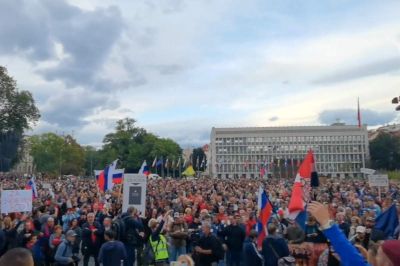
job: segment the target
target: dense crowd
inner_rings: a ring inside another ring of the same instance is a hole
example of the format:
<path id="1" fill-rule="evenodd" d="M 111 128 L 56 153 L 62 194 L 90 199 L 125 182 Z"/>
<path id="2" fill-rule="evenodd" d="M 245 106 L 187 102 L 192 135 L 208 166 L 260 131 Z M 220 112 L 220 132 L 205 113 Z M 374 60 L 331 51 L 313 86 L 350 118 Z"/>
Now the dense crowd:
<path id="1" fill-rule="evenodd" d="M 35 178 L 39 196 L 33 200 L 33 212 L 1 214 L 0 247 L 0 265 L 11 258 L 5 253 L 14 248 L 25 248 L 31 251 L 35 265 L 87 265 L 91 257 L 97 265 L 165 265 L 175 261 L 177 265 L 349 265 L 347 261 L 358 257 L 372 265 L 382 265 L 379 260 L 383 256 L 390 265 L 400 265 L 400 241 L 391 239 L 399 239 L 399 226 L 391 236 L 375 228 L 375 218 L 394 204 L 397 208 L 397 215 L 400 215 L 400 185 L 393 183 L 379 193 L 378 189 L 369 187 L 367 181 L 330 179 L 312 190 L 314 203 L 309 204 L 309 214 L 304 228 L 289 217 L 288 206 L 291 194 L 292 180 L 274 179 L 239 179 L 233 180 L 199 179 L 193 180 L 181 179 L 149 180 L 147 190 L 146 213 L 139 213 L 134 207 L 122 214 L 121 190 L 117 184 L 111 192 L 99 193 L 95 180 L 71 177 L 62 179 Z M 268 235 L 262 243 L 257 243 L 258 187 L 264 187 L 273 206 L 273 214 L 267 226 Z M 2 175 L 1 180 L 3 189 L 24 189 L 28 179 L 19 177 Z M 338 241 L 347 248 L 346 252 L 353 255 L 348 258 L 336 246 Z M 329 232 L 337 229 L 343 233 Z M 332 220 L 336 225 L 326 224 Z M 353 246 L 358 254 L 351 252 Z"/>

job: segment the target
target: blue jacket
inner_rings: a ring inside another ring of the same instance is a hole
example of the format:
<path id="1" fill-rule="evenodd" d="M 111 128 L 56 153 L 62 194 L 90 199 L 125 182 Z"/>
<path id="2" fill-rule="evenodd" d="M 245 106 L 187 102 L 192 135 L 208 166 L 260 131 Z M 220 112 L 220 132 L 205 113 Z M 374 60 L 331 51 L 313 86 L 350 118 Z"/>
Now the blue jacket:
<path id="1" fill-rule="evenodd" d="M 365 266 L 369 265 L 362 256 L 352 244 L 348 241 L 343 233 L 335 223 L 332 227 L 323 231 L 324 235 L 328 238 L 335 251 L 340 257 L 340 261 L 342 266 Z"/>
<path id="2" fill-rule="evenodd" d="M 56 262 L 62 265 L 66 265 L 72 262 L 71 260 L 73 253 L 73 246 L 69 241 L 65 240 L 58 246 L 58 247 L 54 258 Z"/>
<path id="3" fill-rule="evenodd" d="M 262 266 L 263 264 L 263 259 L 262 255 L 258 252 L 256 245 L 251 239 L 246 239 L 244 243 L 243 252 L 243 256 L 244 266 Z"/>
<path id="4" fill-rule="evenodd" d="M 110 241 L 105 243 L 101 246 L 98 258 L 99 263 L 102 263 L 102 265 L 107 266 L 119 266 L 121 265 L 121 261 L 125 261 L 127 257 L 126 249 L 125 248 L 124 244 L 120 241 Z"/>
<path id="5" fill-rule="evenodd" d="M 281 237 L 280 237 L 272 235 L 264 239 L 263 243 L 262 244 L 262 254 L 264 258 L 264 266 L 276 266 L 279 259 L 280 258 L 290 255 L 289 251 L 288 246 L 285 240 Z"/>

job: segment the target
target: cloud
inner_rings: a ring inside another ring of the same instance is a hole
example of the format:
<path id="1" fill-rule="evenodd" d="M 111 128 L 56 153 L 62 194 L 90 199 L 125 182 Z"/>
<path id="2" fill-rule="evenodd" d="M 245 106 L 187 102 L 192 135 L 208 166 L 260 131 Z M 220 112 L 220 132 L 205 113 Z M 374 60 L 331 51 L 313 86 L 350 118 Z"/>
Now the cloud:
<path id="1" fill-rule="evenodd" d="M 333 83 L 349 81 L 350 80 L 362 78 L 377 75 L 384 74 L 398 70 L 400 70 L 400 56 L 393 58 L 385 59 L 362 65 L 352 68 L 342 69 L 332 74 L 315 80 L 313 83 L 316 84 L 328 85 Z"/>
<path id="2" fill-rule="evenodd" d="M 325 110 L 320 113 L 318 117 L 319 121 L 323 124 L 331 124 L 337 122 L 338 120 L 347 124 L 357 124 L 357 109 L 333 109 L 331 110 Z M 361 115 L 362 123 L 371 126 L 381 125 L 387 123 L 393 122 L 396 117 L 396 112 L 378 112 L 373 110 L 367 109 L 361 109 Z"/>
<path id="3" fill-rule="evenodd" d="M 270 122 L 274 122 L 278 120 L 279 118 L 276 116 L 274 116 L 269 119 Z"/>
<path id="4" fill-rule="evenodd" d="M 114 101 L 103 94 L 89 91 L 81 89 L 77 90 L 69 90 L 50 97 L 46 104 L 42 109 L 43 120 L 48 123 L 56 125 L 61 128 L 74 128 L 81 127 L 90 123 L 85 118 L 93 113 L 96 108 L 107 109 L 115 109 L 119 107 L 118 102 Z"/>

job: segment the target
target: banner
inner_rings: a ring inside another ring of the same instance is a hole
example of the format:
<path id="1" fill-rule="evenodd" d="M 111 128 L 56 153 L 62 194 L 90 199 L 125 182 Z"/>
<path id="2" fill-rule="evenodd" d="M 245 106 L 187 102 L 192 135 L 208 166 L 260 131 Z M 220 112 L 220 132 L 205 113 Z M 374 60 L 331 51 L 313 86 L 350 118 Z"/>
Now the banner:
<path id="1" fill-rule="evenodd" d="M 387 187 L 389 186 L 388 175 L 384 174 L 380 175 L 370 175 L 368 176 L 369 184 L 370 186 L 379 187 Z"/>
<path id="2" fill-rule="evenodd" d="M 7 213 L 5 214 L 16 212 L 31 212 L 32 210 L 32 190 L 2 190 L 1 193 L 1 213 Z"/>
<path id="3" fill-rule="evenodd" d="M 147 183 L 147 179 L 145 175 L 141 174 L 125 174 L 123 182 L 123 212 L 126 212 L 128 208 L 132 206 L 139 210 L 142 215 L 145 215 L 146 195 Z"/>

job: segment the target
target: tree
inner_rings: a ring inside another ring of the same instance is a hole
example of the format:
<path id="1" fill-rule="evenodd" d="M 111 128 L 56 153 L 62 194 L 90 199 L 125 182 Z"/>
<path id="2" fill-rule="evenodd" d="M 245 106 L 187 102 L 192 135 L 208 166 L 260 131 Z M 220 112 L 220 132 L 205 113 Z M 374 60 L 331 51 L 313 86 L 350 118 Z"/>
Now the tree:
<path id="1" fill-rule="evenodd" d="M 136 121 L 131 118 L 126 118 L 118 121 L 114 132 L 107 134 L 103 140 L 104 146 L 99 152 L 103 167 L 118 158 L 119 162 L 118 167 L 125 168 L 125 172 L 137 172 L 144 160 L 146 160 L 150 165 L 154 157 L 163 158 L 176 159 L 181 156 L 181 148 L 177 143 L 170 139 L 160 138 L 153 134 L 148 132 L 144 129 L 136 126 Z"/>
<path id="2" fill-rule="evenodd" d="M 380 133 L 375 139 L 370 142 L 370 146 L 371 164 L 374 169 L 378 169 L 393 170 L 400 169 L 400 138 L 399 138 L 388 133 Z"/>
<path id="3" fill-rule="evenodd" d="M 68 135 L 64 137 L 51 133 L 44 133 L 46 134 L 32 136 L 30 139 L 31 147 L 31 154 L 34 160 L 37 170 L 41 172 L 53 175 L 66 174 L 81 175 L 83 171 L 85 160 L 85 154 L 84 150 L 76 141 L 72 136 Z"/>
<path id="4" fill-rule="evenodd" d="M 19 160 L 18 152 L 18 148 L 22 147 L 21 143 L 24 130 L 29 129 L 40 117 L 39 111 L 30 92 L 25 90 L 19 91 L 15 80 L 9 76 L 5 67 L 0 66 L 0 171 L 7 171 Z"/>
<path id="5" fill-rule="evenodd" d="M 198 147 L 198 148 L 193 149 L 192 156 L 192 164 L 195 171 L 204 171 L 206 168 L 207 163 L 207 159 L 204 151 L 202 147 Z"/>

